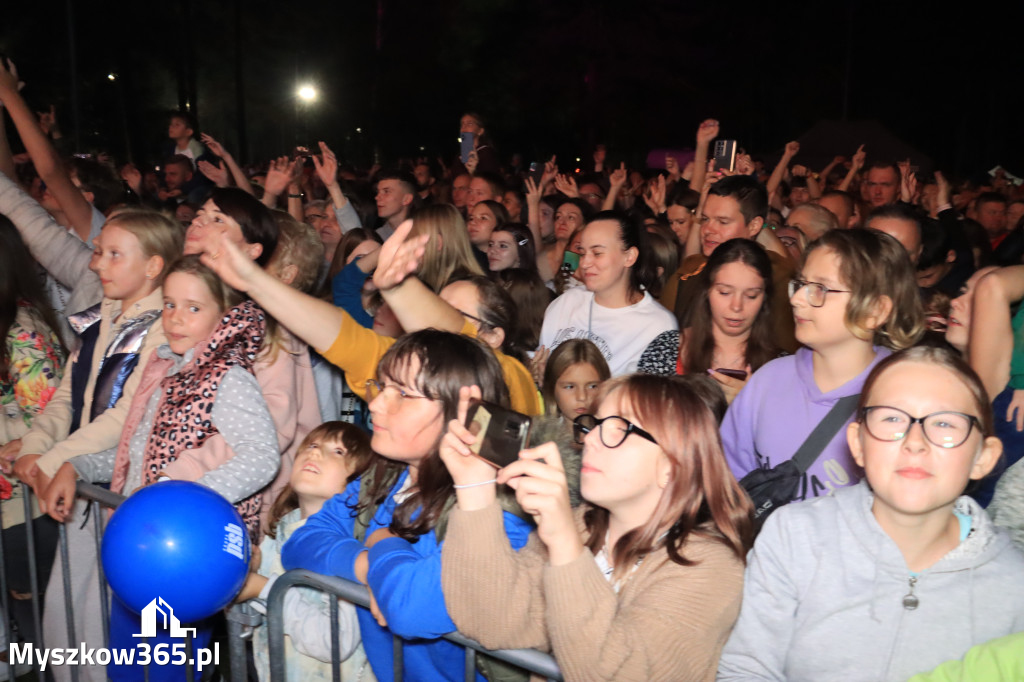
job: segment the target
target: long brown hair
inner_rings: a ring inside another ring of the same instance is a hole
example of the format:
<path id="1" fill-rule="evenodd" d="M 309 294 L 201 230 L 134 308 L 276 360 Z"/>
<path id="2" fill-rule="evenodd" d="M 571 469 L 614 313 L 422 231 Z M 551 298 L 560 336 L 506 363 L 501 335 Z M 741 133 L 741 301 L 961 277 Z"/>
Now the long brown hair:
<path id="1" fill-rule="evenodd" d="M 754 320 L 744 351 L 747 363 L 753 372 L 779 355 L 771 309 L 773 290 L 772 267 L 768 255 L 760 245 L 750 239 L 738 238 L 726 242 L 717 247 L 708 260 L 707 265 L 699 275 L 700 295 L 693 309 L 688 330 L 685 336 L 686 344 L 682 364 L 686 374 L 702 374 L 711 369 L 715 348 L 709 297 L 717 273 L 726 264 L 739 262 L 755 270 L 763 281 L 763 298 L 761 306 Z"/>
<path id="2" fill-rule="evenodd" d="M 373 461 L 374 454 L 370 445 L 370 436 L 355 424 L 339 421 L 332 421 L 323 423 L 309 432 L 299 446 L 298 451 L 306 450 L 312 443 L 327 441 L 341 442 L 344 447 L 346 456 L 351 461 L 351 472 L 345 482 L 346 486 L 364 473 Z M 277 526 L 281 518 L 299 506 L 298 495 L 289 483 L 283 488 L 270 509 L 266 523 L 266 535 L 272 538 L 276 537 Z M 339 495 L 344 490 L 338 490 Z"/>
<path id="3" fill-rule="evenodd" d="M 468 274 L 479 275 L 484 274 L 473 253 L 474 248 L 470 242 L 465 222 L 458 210 L 450 204 L 432 204 L 416 210 L 412 215 L 413 227 L 410 233 L 410 238 L 429 235 L 422 262 L 416 273 L 419 279 L 436 293 L 457 276 Z"/>
<path id="4" fill-rule="evenodd" d="M 467 336 L 429 329 L 403 335 L 387 352 L 378 365 L 378 378 L 397 380 L 414 357 L 420 366 L 414 388 L 427 398 L 440 401 L 442 408 L 442 425 L 457 417 L 460 387 L 474 385 L 480 386 L 483 400 L 508 407 L 510 400 L 502 369 L 493 352 L 481 342 Z M 419 463 L 417 484 L 412 494 L 396 507 L 390 526 L 390 531 L 412 543 L 436 526 L 454 498 L 453 480 L 438 454 L 442 432 L 430 453 Z M 372 479 L 368 492 L 356 510 L 379 506 L 387 499 L 396 480 L 395 474 L 403 469 L 404 465 L 378 457 L 368 472 L 367 479 Z M 413 518 L 418 509 L 419 515 Z"/>
<path id="5" fill-rule="evenodd" d="M 633 374 L 611 380 L 602 387 L 601 401 L 614 394 L 629 405 L 644 429 L 651 433 L 667 456 L 671 469 L 670 477 L 652 516 L 646 523 L 624 534 L 608 552 L 614 567 L 614 576 L 617 580 L 627 574 L 636 563 L 663 543 L 672 562 L 685 566 L 695 564 L 681 552 L 691 534 L 722 543 L 743 560 L 753 541 L 752 505 L 727 465 L 715 418 L 702 400 L 689 386 L 675 378 L 644 374 Z M 602 548 L 608 527 L 609 511 L 595 505 L 584 514 L 588 535 L 586 546 L 596 553 Z"/>

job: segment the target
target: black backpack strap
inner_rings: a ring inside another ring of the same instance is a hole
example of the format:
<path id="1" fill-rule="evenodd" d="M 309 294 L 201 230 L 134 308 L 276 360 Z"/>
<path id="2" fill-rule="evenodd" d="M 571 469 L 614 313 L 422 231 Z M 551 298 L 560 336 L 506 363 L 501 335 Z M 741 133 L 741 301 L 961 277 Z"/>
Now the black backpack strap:
<path id="1" fill-rule="evenodd" d="M 835 435 L 855 410 L 860 398 L 860 393 L 841 398 L 818 424 L 802 444 L 791 460 L 801 474 L 805 473 L 816 460 Z"/>

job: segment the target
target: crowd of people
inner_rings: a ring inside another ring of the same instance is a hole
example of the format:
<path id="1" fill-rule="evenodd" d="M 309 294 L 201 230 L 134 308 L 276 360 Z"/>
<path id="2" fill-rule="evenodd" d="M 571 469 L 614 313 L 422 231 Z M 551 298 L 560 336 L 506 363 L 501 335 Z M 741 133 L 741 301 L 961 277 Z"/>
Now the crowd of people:
<path id="1" fill-rule="evenodd" d="M 63 602 L 74 601 L 77 637 L 94 646 L 133 648 L 140 618 L 114 599 L 108 632 L 103 631 L 93 523 L 74 489 L 84 479 L 125 495 L 168 479 L 196 481 L 234 503 L 258 549 L 238 600 L 263 610 L 275 578 L 294 567 L 345 578 L 369 588 L 370 608 L 340 605 L 337 642 L 331 642 L 331 596 L 299 587 L 284 601 L 288 680 L 329 679 L 336 644 L 345 680 L 392 680 L 395 637 L 403 646 L 405 680 L 462 679 L 465 656 L 444 635 L 458 630 L 489 648 L 535 648 L 552 652 L 566 680 L 873 680 L 1020 679 L 1024 671 L 1024 311 L 1024 188 L 1005 173 L 961 181 L 872 155 L 862 147 L 817 172 L 799 163 L 799 144 L 790 141 L 774 169 L 741 152 L 731 163 L 708 159 L 721 126 L 711 118 L 698 125 L 691 162 L 667 156 L 662 168 L 626 168 L 599 146 L 585 169 L 565 174 L 555 157 L 527 168 L 503 158 L 478 114 L 462 116 L 458 157 L 401 159 L 391 168 L 357 168 L 338 159 L 329 145 L 243 166 L 184 111 L 169 117 L 167 156 L 148 169 L 104 156 L 64 156 L 54 112 L 37 115 L 20 94 L 17 73 L 0 63 L 0 108 L 26 151 L 15 155 L 0 122 L 0 455 L 4 558 L 15 638 L 69 647 Z M 511 463 L 494 464 L 480 453 L 491 433 L 469 428 L 480 403 L 500 415 L 529 416 L 531 427 Z M 31 523 L 46 601 L 41 634 L 31 619 L 24 526 Z M 527 680 L 527 673 L 481 656 L 477 679 Z M 80 666 L 87 679 L 142 679 L 137 666 Z M 59 526 L 66 523 L 72 575 L 52 569 Z M 269 680 L 266 631 L 253 637 L 253 668 Z M 194 624 L 198 648 L 213 638 L 215 618 Z M 180 679 L 182 668 L 151 667 L 148 679 Z M 38 503 L 26 519 L 21 495 L 27 486 Z"/>

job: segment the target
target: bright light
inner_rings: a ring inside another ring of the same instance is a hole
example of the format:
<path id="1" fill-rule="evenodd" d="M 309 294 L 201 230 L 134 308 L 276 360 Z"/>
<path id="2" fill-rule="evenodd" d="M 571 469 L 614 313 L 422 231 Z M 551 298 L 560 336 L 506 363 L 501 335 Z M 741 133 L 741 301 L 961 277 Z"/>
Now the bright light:
<path id="1" fill-rule="evenodd" d="M 113 73 L 109 73 L 107 76 L 108 80 L 111 81 L 115 81 L 116 79 L 116 75 Z"/>
<path id="2" fill-rule="evenodd" d="M 357 133 L 361 133 L 362 131 L 360 130 L 362 129 L 357 127 L 356 130 Z"/>
<path id="3" fill-rule="evenodd" d="M 317 99 L 318 93 L 316 89 L 311 85 L 301 85 L 297 91 L 297 96 L 302 100 L 306 102 L 311 102 Z"/>

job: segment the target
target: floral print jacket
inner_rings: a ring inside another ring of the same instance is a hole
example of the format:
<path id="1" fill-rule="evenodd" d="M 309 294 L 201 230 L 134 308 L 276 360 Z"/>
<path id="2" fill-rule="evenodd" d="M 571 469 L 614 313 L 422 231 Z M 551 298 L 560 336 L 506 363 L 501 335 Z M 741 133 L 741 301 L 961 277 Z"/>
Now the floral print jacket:
<path id="1" fill-rule="evenodd" d="M 7 375 L 0 375 L 0 412 L 2 416 L 0 427 L 0 444 L 21 436 L 28 430 L 35 415 L 41 412 L 60 384 L 64 362 L 64 354 L 56 334 L 45 323 L 40 315 L 27 303 L 19 303 L 18 313 L 5 339 L 9 361 Z"/>

